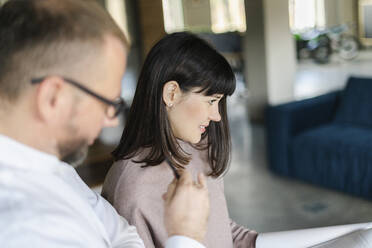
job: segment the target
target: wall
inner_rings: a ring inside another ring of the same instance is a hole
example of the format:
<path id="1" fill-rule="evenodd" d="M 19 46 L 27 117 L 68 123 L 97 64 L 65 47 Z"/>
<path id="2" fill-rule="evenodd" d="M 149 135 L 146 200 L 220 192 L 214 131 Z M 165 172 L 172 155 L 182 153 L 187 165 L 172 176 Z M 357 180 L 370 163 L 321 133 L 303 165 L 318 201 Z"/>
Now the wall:
<path id="1" fill-rule="evenodd" d="M 246 16 L 246 21 L 247 29 L 244 37 L 243 54 L 245 66 L 244 68 L 245 78 L 250 94 L 248 101 L 248 106 L 250 118 L 253 120 L 262 120 L 264 109 L 268 101 L 267 78 L 265 41 L 264 34 L 263 4 L 261 0 L 245 0 Z"/>
<path id="2" fill-rule="evenodd" d="M 326 0 L 324 1 L 325 5 L 326 27 L 330 27 L 335 26 L 342 24 L 354 24 L 355 26 L 350 31 L 353 35 L 357 35 L 357 26 L 358 22 L 357 15 L 357 0 Z"/>
<path id="3" fill-rule="evenodd" d="M 157 41 L 162 38 L 165 34 L 163 14 L 162 4 L 161 0 L 139 0 L 137 1 L 139 13 L 139 18 L 142 41 L 143 47 L 143 55 L 147 54 L 151 48 L 155 43 Z"/>
<path id="4" fill-rule="evenodd" d="M 294 78 L 296 69 L 295 48 L 295 42 L 293 36 L 290 31 L 289 24 L 288 0 L 264 0 L 264 22 L 265 38 L 267 62 L 267 71 L 268 97 L 269 104 L 278 104 L 289 101 L 294 100 L 294 94 L 293 90 L 294 86 Z"/>
<path id="5" fill-rule="evenodd" d="M 265 108 L 269 104 L 277 104 L 293 100 L 294 77 L 296 68 L 295 51 L 295 45 L 294 40 L 289 30 L 289 19 L 288 0 L 245 0 L 247 30 L 244 39 L 245 76 L 250 94 L 248 102 L 249 114 L 252 121 L 263 121 Z"/>

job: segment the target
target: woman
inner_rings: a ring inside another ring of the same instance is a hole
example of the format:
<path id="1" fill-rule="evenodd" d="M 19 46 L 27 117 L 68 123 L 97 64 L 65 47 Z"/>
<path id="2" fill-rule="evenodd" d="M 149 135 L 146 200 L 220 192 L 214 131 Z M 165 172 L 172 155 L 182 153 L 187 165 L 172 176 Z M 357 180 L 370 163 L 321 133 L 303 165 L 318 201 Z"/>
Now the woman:
<path id="1" fill-rule="evenodd" d="M 128 119 L 119 145 L 113 153 L 115 162 L 108 174 L 103 187 L 103 195 L 131 224 L 135 225 L 146 247 L 163 247 L 167 236 L 163 222 L 163 202 L 161 197 L 173 179 L 172 171 L 166 160 L 178 170 L 189 170 L 194 177 L 201 172 L 208 176 L 207 181 L 210 197 L 210 213 L 207 233 L 204 243 L 207 247 L 220 248 L 239 247 L 254 247 L 257 233 L 239 226 L 229 219 L 224 192 L 222 175 L 227 171 L 230 155 L 230 139 L 226 108 L 226 97 L 231 95 L 235 89 L 235 77 L 227 61 L 204 41 L 189 33 L 175 33 L 165 37 L 152 48 L 143 66 Z"/>

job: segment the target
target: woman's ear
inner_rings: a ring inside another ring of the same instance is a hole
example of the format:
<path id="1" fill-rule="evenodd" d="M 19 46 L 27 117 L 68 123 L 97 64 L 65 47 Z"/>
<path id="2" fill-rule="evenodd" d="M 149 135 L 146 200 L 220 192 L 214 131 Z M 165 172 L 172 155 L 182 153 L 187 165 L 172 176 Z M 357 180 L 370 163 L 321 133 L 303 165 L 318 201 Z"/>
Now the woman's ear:
<path id="1" fill-rule="evenodd" d="M 170 108 L 173 107 L 176 102 L 178 102 L 179 99 L 181 95 L 181 91 L 179 85 L 176 81 L 170 81 L 166 83 L 165 84 L 163 87 L 163 100 L 166 106 Z"/>

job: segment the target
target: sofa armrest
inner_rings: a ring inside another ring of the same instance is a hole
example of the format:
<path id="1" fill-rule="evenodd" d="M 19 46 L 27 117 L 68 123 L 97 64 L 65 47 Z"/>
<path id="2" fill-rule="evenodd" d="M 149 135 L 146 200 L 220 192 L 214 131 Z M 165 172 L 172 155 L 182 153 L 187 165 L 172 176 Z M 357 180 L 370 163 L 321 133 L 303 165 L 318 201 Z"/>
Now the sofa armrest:
<path id="1" fill-rule="evenodd" d="M 341 91 L 336 91 L 316 97 L 304 100 L 273 106 L 269 106 L 266 111 L 266 115 L 267 143 L 269 164 L 271 169 L 280 174 L 289 176 L 289 155 L 288 148 L 292 137 L 306 130 L 332 121 L 338 103 L 338 99 L 340 95 Z"/>
<path id="2" fill-rule="evenodd" d="M 266 233 L 262 233 L 258 235 L 256 242 L 256 248 L 294 248 L 317 247 L 338 247 L 331 243 L 338 240 L 340 241 L 347 242 L 349 238 L 353 241 L 357 241 L 354 236 L 354 233 L 358 231 L 362 231 L 361 235 L 369 235 L 365 237 L 369 239 L 369 245 L 370 245 L 371 239 L 370 228 L 372 227 L 372 223 L 362 223 L 358 224 L 354 224 L 334 226 L 314 228 L 286 231 Z M 366 245 L 366 241 L 364 238 L 364 242 L 360 242 L 360 246 L 351 246 L 354 247 L 371 247 L 362 245 Z M 364 231 L 368 231 L 368 233 L 363 233 Z"/>

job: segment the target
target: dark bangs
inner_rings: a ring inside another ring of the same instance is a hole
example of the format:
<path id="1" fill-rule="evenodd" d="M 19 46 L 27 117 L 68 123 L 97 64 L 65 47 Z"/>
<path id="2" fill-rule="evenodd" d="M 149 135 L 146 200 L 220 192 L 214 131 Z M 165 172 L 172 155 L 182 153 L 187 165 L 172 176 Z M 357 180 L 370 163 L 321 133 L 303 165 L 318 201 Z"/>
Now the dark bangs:
<path id="1" fill-rule="evenodd" d="M 207 96 L 210 96 L 216 94 L 221 94 L 225 96 L 231 96 L 234 92 L 236 87 L 236 83 L 235 76 L 230 66 L 226 60 L 219 53 L 220 61 L 211 61 L 216 63 L 210 67 L 212 67 L 208 73 L 206 73 L 205 77 L 201 78 L 198 80 L 202 89 L 196 93 L 202 93 Z"/>
<path id="2" fill-rule="evenodd" d="M 183 41 L 178 47 L 174 47 L 173 54 L 171 57 L 172 62 L 171 63 L 175 65 L 174 72 L 170 74 L 171 77 L 167 78 L 167 82 L 173 80 L 177 81 L 183 91 L 188 92 L 194 88 L 201 88 L 201 90 L 196 93 L 202 93 L 208 96 L 215 94 L 222 94 L 226 96 L 232 95 L 235 90 L 236 85 L 235 80 L 235 76 L 227 60 L 210 45 L 205 41 L 199 38 L 183 33 L 174 34 L 175 37 L 179 36 L 183 36 Z"/>

